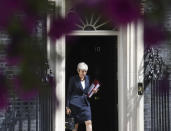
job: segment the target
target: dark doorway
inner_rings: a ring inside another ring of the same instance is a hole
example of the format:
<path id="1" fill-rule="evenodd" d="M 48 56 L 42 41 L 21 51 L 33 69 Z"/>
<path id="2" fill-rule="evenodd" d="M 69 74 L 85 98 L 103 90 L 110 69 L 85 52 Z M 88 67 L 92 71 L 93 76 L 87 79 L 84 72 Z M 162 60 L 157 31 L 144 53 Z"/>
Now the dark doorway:
<path id="1" fill-rule="evenodd" d="M 77 74 L 76 70 L 77 66 L 78 63 L 83 61 L 88 64 L 89 69 L 88 70 L 88 74 L 90 78 L 90 82 L 96 79 L 100 81 L 101 85 L 99 92 L 93 96 L 90 100 L 92 113 L 93 131 L 118 131 L 118 113 L 117 109 L 118 99 L 118 95 L 117 68 L 117 36 L 67 36 L 66 39 L 66 91 L 70 75 L 71 76 Z M 85 127 L 83 123 L 79 127 L 79 131 L 85 131 Z"/>

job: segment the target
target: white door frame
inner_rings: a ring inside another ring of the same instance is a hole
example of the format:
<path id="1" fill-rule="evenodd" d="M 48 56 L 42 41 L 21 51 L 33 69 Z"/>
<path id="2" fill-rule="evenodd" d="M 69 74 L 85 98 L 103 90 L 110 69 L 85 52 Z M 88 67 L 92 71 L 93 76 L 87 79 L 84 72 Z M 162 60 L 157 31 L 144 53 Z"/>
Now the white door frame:
<path id="1" fill-rule="evenodd" d="M 60 104 L 56 112 L 55 117 L 56 115 L 55 122 L 55 131 L 59 130 L 64 131 L 65 127 L 64 122 L 65 124 L 65 43 L 65 37 L 62 37 L 60 40 L 56 41 L 56 47 L 52 48 L 52 49 L 56 48 L 55 52 L 59 55 L 60 55 L 62 59 L 63 60 L 59 62 L 57 58 L 56 61 L 57 62 L 52 64 L 52 66 L 53 70 L 56 71 L 56 80 L 57 84 L 56 91 L 56 95 L 59 100 Z M 119 48 L 118 44 L 119 42 L 119 32 L 117 31 L 75 31 L 70 34 L 67 35 L 72 36 L 117 36 L 117 43 L 113 43 L 116 44 L 117 44 L 118 47 Z M 121 94 L 120 90 L 118 90 L 118 96 Z M 118 100 L 119 105 L 120 103 L 120 101 L 118 97 Z M 51 44 L 47 44 L 50 46 L 51 46 L 52 42 Z M 49 54 L 49 58 L 50 57 L 50 53 L 47 54 Z M 57 65 L 54 67 L 54 64 Z M 120 54 L 120 52 L 117 53 Z M 119 86 L 118 89 L 120 88 Z M 120 117 L 119 115 L 118 118 Z M 52 46 L 54 46 L 53 44 Z M 49 46 L 48 48 L 50 48 Z M 118 51 L 120 50 L 118 49 Z M 50 58 L 48 59 L 50 60 Z M 120 107 L 120 105 L 118 106 Z"/>
<path id="2" fill-rule="evenodd" d="M 82 36 L 86 35 L 93 36 L 118 36 L 117 44 L 118 48 L 118 125 L 119 131 L 142 131 L 144 130 L 143 125 L 144 121 L 143 116 L 143 96 L 137 96 L 137 88 L 136 86 L 137 82 L 142 82 L 138 79 L 139 75 L 139 67 L 141 62 L 142 64 L 143 53 L 143 49 L 142 42 L 136 43 L 139 40 L 135 41 L 134 42 L 135 35 L 134 37 L 133 25 L 132 25 L 127 29 L 122 29 L 118 32 L 106 31 L 76 31 L 68 35 L 73 35 Z M 56 95 L 60 103 L 54 115 L 55 119 L 55 131 L 65 131 L 65 36 L 60 39 L 56 41 L 56 44 L 50 43 L 48 45 L 48 56 L 50 65 L 55 73 L 57 86 L 56 89 Z M 57 57 L 56 56 L 55 61 L 53 64 L 54 59 L 49 56 L 54 53 Z M 137 35 L 142 33 L 137 31 Z M 49 46 L 52 46 L 51 50 L 50 50 Z M 128 99 L 131 98 L 133 99 Z"/>

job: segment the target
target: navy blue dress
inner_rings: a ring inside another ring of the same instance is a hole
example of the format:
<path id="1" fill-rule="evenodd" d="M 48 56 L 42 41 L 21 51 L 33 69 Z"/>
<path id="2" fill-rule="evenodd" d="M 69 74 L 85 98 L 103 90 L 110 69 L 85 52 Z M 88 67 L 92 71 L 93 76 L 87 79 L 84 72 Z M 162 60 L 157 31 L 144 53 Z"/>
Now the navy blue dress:
<path id="1" fill-rule="evenodd" d="M 88 91 L 90 86 L 89 83 L 89 78 L 86 74 L 85 79 L 85 88 L 84 90 L 81 84 L 81 81 L 78 75 L 75 76 L 71 77 L 69 81 L 69 85 L 67 95 L 67 99 L 66 106 L 70 108 L 71 110 L 71 117 L 72 115 L 75 119 L 76 123 L 81 123 L 88 120 L 91 120 L 91 111 L 90 104 L 87 97 Z"/>

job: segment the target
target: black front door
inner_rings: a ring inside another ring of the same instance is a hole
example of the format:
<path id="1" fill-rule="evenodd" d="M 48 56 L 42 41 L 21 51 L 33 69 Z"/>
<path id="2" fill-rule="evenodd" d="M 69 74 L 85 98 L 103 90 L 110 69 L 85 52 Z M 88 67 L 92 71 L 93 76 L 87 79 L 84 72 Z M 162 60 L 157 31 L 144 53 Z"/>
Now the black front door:
<path id="1" fill-rule="evenodd" d="M 68 80 L 69 82 L 69 77 L 77 73 L 76 68 L 77 70 L 77 65 L 79 62 L 83 62 L 87 63 L 89 70 L 88 68 L 88 73 L 91 82 L 95 79 L 99 80 L 99 81 L 101 85 L 99 92 L 93 96 L 90 100 L 91 104 L 92 116 L 93 131 L 118 131 L 118 113 L 117 108 L 118 100 L 117 69 L 117 37 L 115 36 L 67 36 L 66 39 L 66 89 L 67 91 Z M 79 131 L 85 131 L 85 127 L 83 123 L 79 127 Z"/>

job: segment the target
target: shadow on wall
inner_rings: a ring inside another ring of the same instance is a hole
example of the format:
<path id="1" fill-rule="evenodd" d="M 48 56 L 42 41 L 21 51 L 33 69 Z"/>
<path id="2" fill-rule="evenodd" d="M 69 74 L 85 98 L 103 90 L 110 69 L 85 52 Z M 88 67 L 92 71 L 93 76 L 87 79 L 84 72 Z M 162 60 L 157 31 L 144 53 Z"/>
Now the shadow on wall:
<path id="1" fill-rule="evenodd" d="M 129 128 L 129 130 L 137 130 L 137 123 L 132 123 L 133 119 L 135 121 L 137 121 L 137 110 L 139 107 L 140 102 L 143 96 L 138 96 L 137 92 L 138 92 L 137 88 L 137 84 L 136 84 L 132 87 L 131 87 L 129 91 L 128 91 L 130 95 L 131 96 L 126 97 L 128 98 L 127 101 L 129 101 L 129 104 L 127 104 L 127 128 Z"/>

